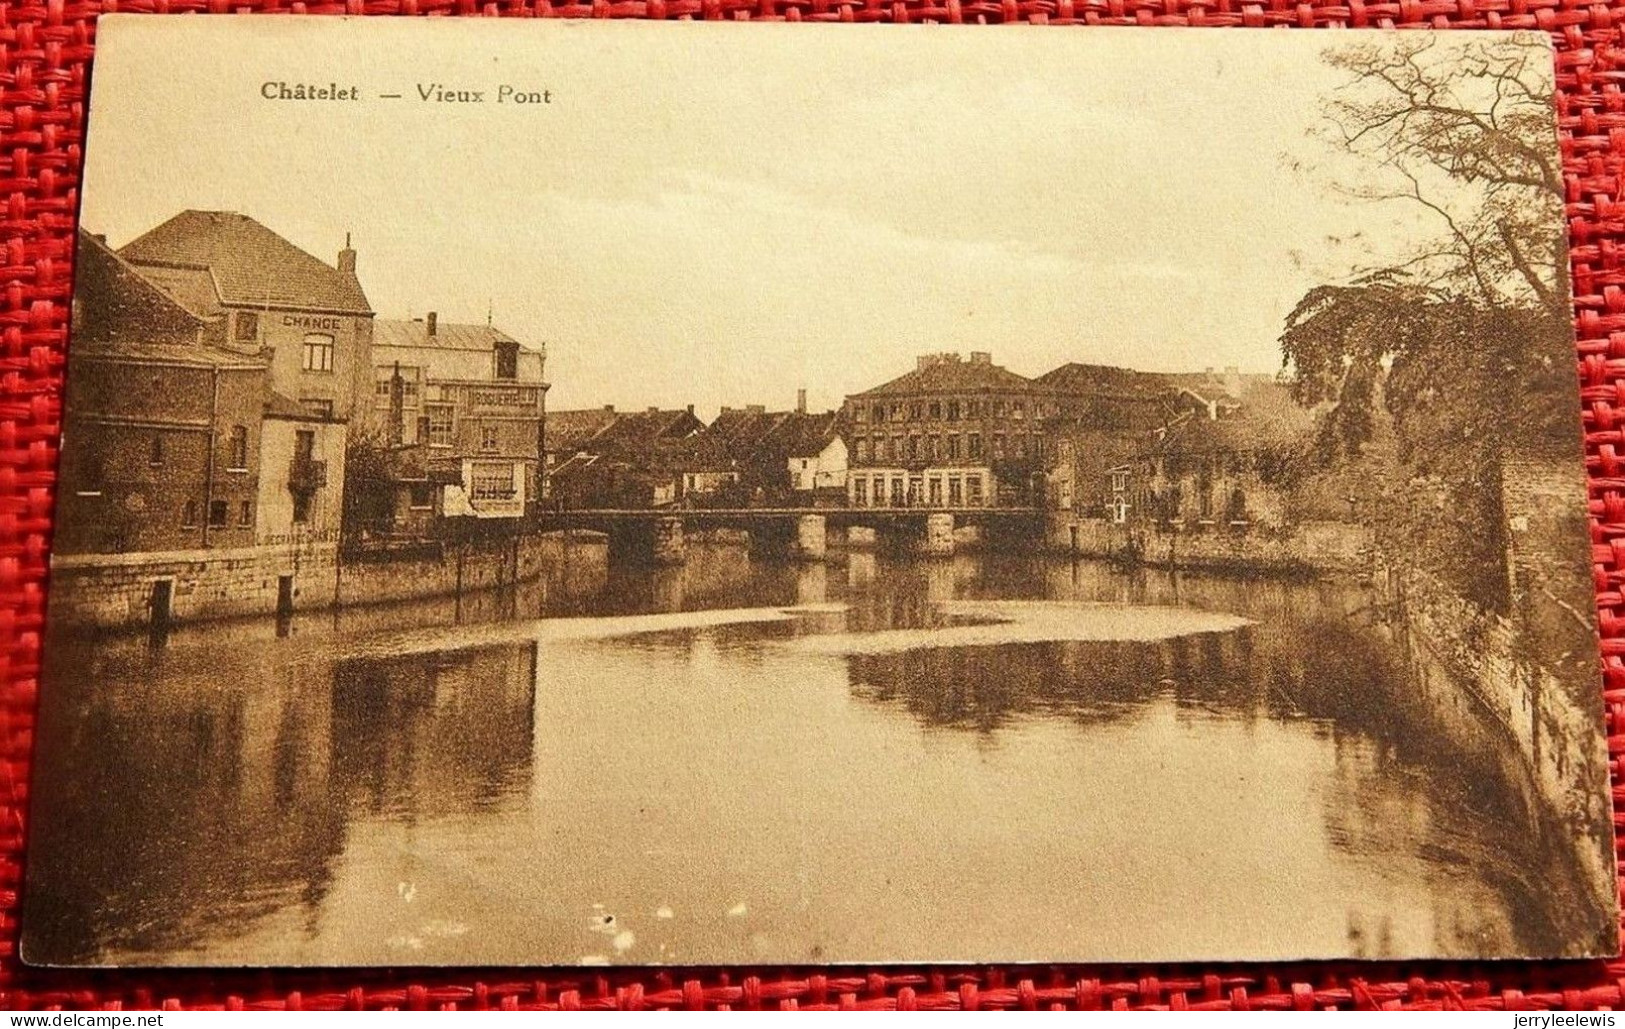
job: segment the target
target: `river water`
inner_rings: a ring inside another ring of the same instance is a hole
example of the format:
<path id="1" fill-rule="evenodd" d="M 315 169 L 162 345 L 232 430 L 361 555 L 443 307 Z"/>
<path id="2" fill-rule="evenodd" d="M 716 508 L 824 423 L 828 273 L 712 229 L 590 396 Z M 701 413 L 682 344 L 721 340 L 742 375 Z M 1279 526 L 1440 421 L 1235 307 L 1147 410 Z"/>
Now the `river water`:
<path id="1" fill-rule="evenodd" d="M 986 555 L 925 563 L 855 552 L 812 567 L 752 562 L 739 549 L 692 547 L 688 566 L 651 573 L 611 572 L 600 549 L 580 549 L 543 585 L 455 601 L 186 628 L 157 643 L 139 635 L 51 641 L 23 944 L 28 961 L 77 964 L 423 964 L 1094 960 L 1331 956 L 1443 956 L 1562 950 L 1561 928 L 1542 916 L 1496 777 L 1420 729 L 1403 704 L 1403 678 L 1358 586 L 1119 571 L 1095 564 Z"/>

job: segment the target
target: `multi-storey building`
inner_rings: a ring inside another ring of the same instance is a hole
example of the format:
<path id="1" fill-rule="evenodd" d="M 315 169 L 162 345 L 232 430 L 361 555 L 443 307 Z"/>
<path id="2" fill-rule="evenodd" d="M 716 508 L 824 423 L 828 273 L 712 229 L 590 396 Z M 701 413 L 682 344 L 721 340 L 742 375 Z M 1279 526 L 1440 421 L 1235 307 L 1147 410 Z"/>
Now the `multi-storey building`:
<path id="1" fill-rule="evenodd" d="M 97 239 L 81 233 L 78 250 L 71 374 L 67 386 L 63 451 L 59 472 L 61 495 L 53 546 L 58 553 L 129 553 L 246 546 L 255 543 L 261 475 L 259 449 L 268 373 L 263 361 L 221 347 L 221 320 L 189 309 L 142 276 Z"/>
<path id="2" fill-rule="evenodd" d="M 369 354 L 374 315 L 356 275 L 356 252 L 347 245 L 338 254 L 336 265 L 328 265 L 248 216 L 232 212 L 187 210 L 156 227 L 118 250 L 121 257 L 189 309 L 222 319 L 223 347 L 267 361 L 272 389 L 324 416 L 346 422 L 356 411 L 358 398 L 371 397 L 373 373 Z"/>
<path id="3" fill-rule="evenodd" d="M 849 458 L 848 502 L 855 506 L 924 506 L 935 507 L 1024 506 L 1038 502 L 1042 494 L 1042 462 L 1046 447 L 1044 421 L 1058 410 L 1056 394 L 1048 387 L 994 364 L 987 352 L 972 352 L 968 361 L 953 353 L 922 355 L 912 372 L 845 400 L 842 417 Z"/>
<path id="4" fill-rule="evenodd" d="M 446 323 L 431 311 L 422 319 L 377 321 L 372 346 L 374 411 L 393 447 L 424 447 L 429 480 L 442 476 L 453 483 L 442 498 L 445 514 L 516 518 L 544 492 L 541 458 L 545 445 L 545 350 L 526 346 L 493 326 Z"/>

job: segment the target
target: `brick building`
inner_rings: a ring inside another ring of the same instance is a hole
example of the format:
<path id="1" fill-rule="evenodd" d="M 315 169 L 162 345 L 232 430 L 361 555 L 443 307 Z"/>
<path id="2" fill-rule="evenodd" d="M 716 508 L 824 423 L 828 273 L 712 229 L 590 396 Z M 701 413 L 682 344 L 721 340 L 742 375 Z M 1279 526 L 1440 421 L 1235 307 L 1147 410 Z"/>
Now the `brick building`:
<path id="1" fill-rule="evenodd" d="M 260 439 L 269 372 L 264 361 L 222 347 L 223 319 L 191 309 L 152 283 L 95 237 L 81 233 L 78 246 L 74 325 L 59 478 L 61 494 L 53 546 L 56 553 L 119 553 L 252 546 L 259 521 Z"/>
<path id="2" fill-rule="evenodd" d="M 800 391 L 796 410 L 770 412 L 762 405 L 724 409 L 698 439 L 708 446 L 695 449 L 710 457 L 712 465 L 699 464 L 688 473 L 687 491 L 702 491 L 718 482 L 738 482 L 742 500 L 753 503 L 801 505 L 845 497 L 849 452 L 841 433 L 840 412 L 809 413 L 805 409 L 805 391 Z"/>
<path id="3" fill-rule="evenodd" d="M 848 500 L 854 506 L 1025 506 L 1041 499 L 1043 456 L 1046 450 L 1044 421 L 1059 411 L 1054 389 L 993 364 L 989 353 L 973 351 L 967 361 L 954 353 L 922 355 L 913 371 L 874 388 L 846 398 L 841 420 L 849 457 Z"/>
<path id="4" fill-rule="evenodd" d="M 441 322 L 434 311 L 421 320 L 377 320 L 372 344 L 374 416 L 392 447 L 423 447 L 422 467 L 428 479 L 450 481 L 442 500 L 445 513 L 490 517 L 517 517 L 542 494 L 544 485 L 538 471 L 543 446 L 546 391 L 544 349 L 529 347 L 493 326 Z"/>
<path id="5" fill-rule="evenodd" d="M 673 505 L 682 498 L 686 474 L 703 462 L 695 457 L 693 439 L 707 427 L 695 415 L 692 407 L 674 410 L 653 407 L 637 412 L 620 412 L 611 407 L 560 412 L 549 416 L 548 443 L 552 502 L 563 508 L 647 508 Z"/>
<path id="6" fill-rule="evenodd" d="M 1055 413 L 1045 421 L 1049 445 L 1045 458 L 1047 507 L 1120 523 L 1128 519 L 1135 480 L 1144 476 L 1135 465 L 1148 450 L 1155 432 L 1176 413 L 1171 401 L 1175 388 L 1169 376 L 1109 366 L 1069 363 L 1040 376 L 1038 381 L 1056 391 Z"/>
<path id="7" fill-rule="evenodd" d="M 120 256 L 188 308 L 223 321 L 221 346 L 266 360 L 273 389 L 318 413 L 346 422 L 355 412 L 358 398 L 371 396 L 373 375 L 370 353 L 374 315 L 356 275 L 356 252 L 347 246 L 338 253 L 336 265 L 327 265 L 248 216 L 232 212 L 185 210 L 119 249 Z"/>

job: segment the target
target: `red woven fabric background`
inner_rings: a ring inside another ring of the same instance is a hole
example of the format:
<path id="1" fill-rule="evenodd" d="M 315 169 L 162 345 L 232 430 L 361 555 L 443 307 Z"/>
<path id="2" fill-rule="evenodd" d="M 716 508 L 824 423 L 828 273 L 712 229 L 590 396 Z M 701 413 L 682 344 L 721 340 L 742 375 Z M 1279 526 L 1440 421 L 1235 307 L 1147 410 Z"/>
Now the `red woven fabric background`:
<path id="1" fill-rule="evenodd" d="M 1372 3 L 1206 0 L 599 0 L 579 4 L 542 0 L 347 0 L 343 3 L 201 0 L 0 2 L 0 476 L 0 1007 L 339 1008 L 427 1007 L 610 1008 L 614 1007 L 1099 1008 L 1587 1008 L 1625 1006 L 1625 963 L 1228 966 L 1218 968 L 984 967 L 931 969 L 797 969 L 461 970 L 190 972 L 65 972 L 21 967 L 15 956 L 39 654 L 87 81 L 98 14 L 105 11 L 322 14 L 606 17 L 1229 26 L 1485 28 L 1539 29 L 1551 33 L 1557 45 L 1560 121 L 1570 223 L 1596 582 L 1602 630 L 1616 825 L 1625 809 L 1620 773 L 1625 755 L 1625 320 L 1625 42 L 1614 22 L 1625 19 L 1625 0 L 1406 0 Z"/>

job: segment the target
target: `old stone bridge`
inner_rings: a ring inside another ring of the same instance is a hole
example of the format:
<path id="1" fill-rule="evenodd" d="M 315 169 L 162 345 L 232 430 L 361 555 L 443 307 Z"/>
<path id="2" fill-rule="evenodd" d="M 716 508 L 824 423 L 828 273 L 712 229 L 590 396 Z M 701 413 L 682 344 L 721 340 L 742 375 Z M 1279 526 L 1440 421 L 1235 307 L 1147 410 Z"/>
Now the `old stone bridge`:
<path id="1" fill-rule="evenodd" d="M 602 509 L 544 512 L 535 519 L 540 532 L 576 529 L 606 533 L 612 553 L 662 564 L 680 563 L 685 557 L 687 537 L 695 533 L 722 529 L 748 532 L 753 550 L 807 560 L 821 560 L 827 551 L 832 534 L 851 545 L 868 545 L 880 542 L 902 546 L 922 556 L 949 556 L 955 551 L 956 528 L 979 527 L 986 537 L 1004 540 L 1041 539 L 1043 512 L 1031 507 L 923 507 L 785 508 L 612 510 Z"/>

